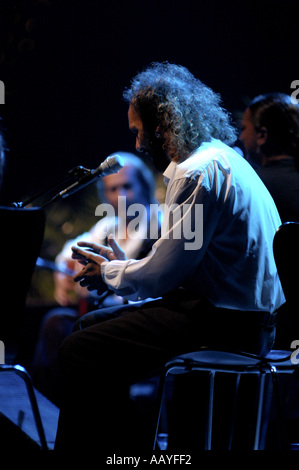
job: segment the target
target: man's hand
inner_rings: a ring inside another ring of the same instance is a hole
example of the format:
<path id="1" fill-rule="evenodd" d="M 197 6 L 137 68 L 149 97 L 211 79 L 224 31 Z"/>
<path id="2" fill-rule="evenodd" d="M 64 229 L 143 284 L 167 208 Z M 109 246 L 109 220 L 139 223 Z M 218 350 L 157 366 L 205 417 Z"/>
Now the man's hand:
<path id="1" fill-rule="evenodd" d="M 109 236 L 108 241 L 111 247 L 104 246 L 90 242 L 78 242 L 78 246 L 72 247 L 73 255 L 72 253 L 72 258 L 77 260 L 80 264 L 84 265 L 83 269 L 74 277 L 74 282 L 80 282 L 81 287 L 87 287 L 88 291 L 97 290 L 98 295 L 100 295 L 108 289 L 102 278 L 101 273 L 101 264 L 104 262 L 110 261 L 118 259 L 123 260 L 127 259 L 123 250 L 118 245 L 112 236 Z"/>
<path id="2" fill-rule="evenodd" d="M 71 259 L 66 259 L 64 263 L 67 268 L 71 264 L 73 269 L 69 269 L 69 271 L 73 270 L 73 274 L 66 274 L 63 272 L 55 272 L 53 277 L 54 279 L 54 287 L 55 285 L 54 294 L 55 299 L 61 306 L 69 306 L 77 304 L 78 300 L 81 298 L 85 298 L 89 296 L 87 289 L 83 289 L 80 285 L 74 282 L 73 276 L 80 271 L 82 267 L 81 264 Z"/>

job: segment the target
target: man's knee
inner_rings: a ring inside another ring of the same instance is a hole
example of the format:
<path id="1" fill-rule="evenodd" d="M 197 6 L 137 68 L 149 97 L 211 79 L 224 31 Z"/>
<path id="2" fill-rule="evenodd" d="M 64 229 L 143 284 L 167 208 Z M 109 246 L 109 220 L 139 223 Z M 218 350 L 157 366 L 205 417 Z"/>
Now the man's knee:
<path id="1" fill-rule="evenodd" d="M 56 308 L 58 309 L 53 309 L 48 312 L 45 316 L 42 322 L 41 326 L 41 330 L 42 334 L 62 336 L 64 333 L 67 334 L 72 330 L 72 326 L 76 319 L 76 312 L 70 309 Z"/>

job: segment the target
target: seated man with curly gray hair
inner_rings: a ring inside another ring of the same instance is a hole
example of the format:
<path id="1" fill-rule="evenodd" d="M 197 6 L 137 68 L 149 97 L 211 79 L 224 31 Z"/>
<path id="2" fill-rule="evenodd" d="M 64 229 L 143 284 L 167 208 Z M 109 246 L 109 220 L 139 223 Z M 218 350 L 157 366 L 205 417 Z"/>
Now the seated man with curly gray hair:
<path id="1" fill-rule="evenodd" d="M 221 106 L 220 97 L 182 66 L 166 63 L 154 63 L 134 78 L 124 97 L 129 106 L 128 114 L 129 126 L 136 139 L 136 150 L 148 154 L 158 169 L 162 170 L 167 188 L 165 203 L 169 210 L 163 220 L 161 237 L 155 242 L 150 253 L 143 260 L 127 259 L 114 241 L 110 241 L 111 249 L 86 241 L 73 247 L 73 256 L 84 266 L 74 279 L 87 289 L 100 291 L 108 288 L 129 300 L 155 299 L 140 306 L 128 307 L 117 315 L 84 327 L 84 321 L 62 344 L 60 357 L 64 372 L 64 399 L 61 409 L 56 444 L 56 450 L 94 449 L 107 455 L 109 451 L 150 450 L 152 442 L 138 420 L 139 416 L 129 399 L 128 391 L 131 384 L 157 373 L 171 357 L 197 349 L 204 345 L 211 344 L 265 355 L 273 345 L 277 309 L 285 302 L 272 253 L 272 240 L 281 220 L 269 193 L 249 164 L 231 148 L 237 138 L 228 114 Z M 194 244 L 190 241 L 200 233 L 200 243 Z"/>

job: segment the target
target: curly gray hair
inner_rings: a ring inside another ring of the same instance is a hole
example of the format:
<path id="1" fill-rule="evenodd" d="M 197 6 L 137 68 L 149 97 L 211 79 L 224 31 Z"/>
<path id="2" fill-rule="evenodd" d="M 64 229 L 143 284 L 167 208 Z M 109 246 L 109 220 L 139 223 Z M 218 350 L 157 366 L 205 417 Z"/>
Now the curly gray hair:
<path id="1" fill-rule="evenodd" d="M 231 122 L 229 113 L 221 107 L 221 99 L 219 95 L 193 76 L 189 70 L 182 66 L 168 63 L 154 63 L 132 79 L 131 87 L 125 90 L 123 96 L 125 100 L 135 108 L 144 124 L 151 126 L 159 127 L 164 138 L 164 149 L 170 157 L 176 160 L 178 154 L 180 159 L 184 159 L 204 141 L 209 141 L 213 138 L 217 138 L 230 145 L 236 141 L 236 132 Z"/>

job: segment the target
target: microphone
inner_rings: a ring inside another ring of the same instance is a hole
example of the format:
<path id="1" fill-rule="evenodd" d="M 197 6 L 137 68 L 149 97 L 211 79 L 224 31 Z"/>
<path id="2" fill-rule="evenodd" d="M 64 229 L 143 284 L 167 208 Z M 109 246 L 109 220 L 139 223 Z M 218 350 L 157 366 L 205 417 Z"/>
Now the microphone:
<path id="1" fill-rule="evenodd" d="M 87 170 L 85 174 L 79 178 L 76 182 L 71 185 L 57 194 L 51 201 L 52 202 L 58 200 L 56 199 L 65 198 L 92 183 L 99 178 L 101 178 L 111 174 L 117 173 L 124 165 L 124 164 L 120 156 L 116 155 L 108 156 L 106 160 L 95 169 L 91 170 Z"/>

